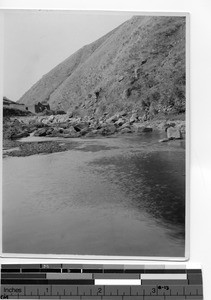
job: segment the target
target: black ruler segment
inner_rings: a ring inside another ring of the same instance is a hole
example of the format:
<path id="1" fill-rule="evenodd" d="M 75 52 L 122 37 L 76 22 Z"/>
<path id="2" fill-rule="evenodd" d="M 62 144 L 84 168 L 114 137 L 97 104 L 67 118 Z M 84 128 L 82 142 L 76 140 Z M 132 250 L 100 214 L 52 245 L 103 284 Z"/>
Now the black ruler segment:
<path id="1" fill-rule="evenodd" d="M 23 274 L 25 272 L 26 273 L 30 273 L 28 272 L 35 273 L 40 273 L 41 271 L 41 269 L 39 268 L 35 269 L 37 268 L 31 268 L 29 269 L 25 268 L 27 269 L 23 268 L 20 270 Z"/>
<path id="2" fill-rule="evenodd" d="M 121 299 L 128 300 L 203 300 L 203 297 L 187 296 L 179 296 L 177 297 L 167 296 L 121 296 L 76 296 L 31 296 L 22 296 L 21 299 L 64 299 L 75 300 L 79 299 L 84 300 L 82 299 L 89 300 L 87 299 L 94 300 L 119 300 L 123 300 Z M 7 299 L 17 299 L 17 297 L 15 297 L 11 296 L 11 297 Z"/>
<path id="3" fill-rule="evenodd" d="M 104 269 L 104 273 L 124 273 L 124 269 Z"/>
<path id="4" fill-rule="evenodd" d="M 41 265 L 39 264 L 3 264 L 5 265 L 1 265 L 1 270 L 4 269 L 20 269 L 24 268 L 26 269 L 30 269 L 34 268 L 39 269 L 41 268 Z"/>
<path id="5" fill-rule="evenodd" d="M 56 280 L 38 279 L 2 279 L 1 282 L 1 284 L 18 285 L 55 285 L 64 285 L 62 284 L 69 285 L 94 285 L 94 280 Z"/>
<path id="6" fill-rule="evenodd" d="M 1 275 L 1 279 L 28 279 L 41 278 L 45 279 L 46 278 L 46 274 L 30 273 L 4 273 Z"/>
<path id="7" fill-rule="evenodd" d="M 201 274 L 197 273 L 198 274 L 192 273 L 190 274 L 188 274 L 188 280 L 189 284 L 202 284 L 202 278 Z"/>
<path id="8" fill-rule="evenodd" d="M 131 273 L 144 274 L 145 272 L 145 270 L 143 269 L 127 269 L 123 271 L 126 273 Z"/>
<path id="9" fill-rule="evenodd" d="M 184 267 L 170 267 L 154 265 L 102 265 L 88 264 L 84 265 L 80 264 L 40 264 L 20 265 L 16 264 L 10 265 L 1 265 L 1 298 L 6 299 L 97 299 L 104 300 L 109 299 L 118 300 L 175 300 L 188 299 L 192 300 L 197 299 L 203 300 L 202 277 L 202 272 L 200 268 L 190 269 Z"/>
<path id="10" fill-rule="evenodd" d="M 61 268 L 55 268 L 51 269 L 40 269 L 40 272 L 44 273 L 48 272 L 46 273 L 61 273 Z"/>
<path id="11" fill-rule="evenodd" d="M 62 269 L 61 271 L 64 273 L 81 273 L 81 269 Z M 89 273 L 89 272 L 88 271 L 88 273 Z"/>
<path id="12" fill-rule="evenodd" d="M 15 269 L 11 268 L 5 269 L 7 268 L 3 269 L 2 268 L 1 273 L 20 273 L 20 269 Z"/>

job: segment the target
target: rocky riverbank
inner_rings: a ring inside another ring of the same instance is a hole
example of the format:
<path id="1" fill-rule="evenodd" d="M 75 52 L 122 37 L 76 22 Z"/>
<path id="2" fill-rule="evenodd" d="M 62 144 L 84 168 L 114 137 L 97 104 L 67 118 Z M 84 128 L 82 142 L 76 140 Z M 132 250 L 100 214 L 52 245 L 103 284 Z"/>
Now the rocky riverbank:
<path id="1" fill-rule="evenodd" d="M 104 115 L 104 116 L 98 119 L 94 117 L 74 117 L 68 114 L 62 115 L 38 116 L 14 117 L 4 119 L 3 129 L 4 139 L 17 139 L 28 136 L 33 132 L 35 136 L 42 136 L 72 138 L 84 136 L 88 137 L 103 136 L 107 136 L 115 134 L 141 133 L 150 132 L 157 129 L 157 130 L 166 131 L 170 127 L 174 127 L 174 129 L 180 131 L 181 138 L 185 133 L 185 120 L 173 118 L 174 120 L 162 118 L 145 121 L 135 112 L 130 114 L 123 111 L 111 116 Z"/>
<path id="2" fill-rule="evenodd" d="M 150 134 L 153 130 L 158 130 L 162 132 L 166 132 L 166 138 L 165 138 L 159 142 L 164 142 L 175 139 L 181 139 L 185 137 L 185 120 L 180 120 L 162 119 L 143 121 L 135 111 L 130 114 L 123 111 L 112 116 L 107 116 L 107 114 L 98 119 L 86 116 L 84 117 L 74 117 L 68 114 L 62 115 L 40 116 L 28 116 L 4 118 L 3 125 L 4 149 L 15 148 L 19 148 L 14 151 L 8 152 L 7 155 L 14 156 L 25 156 L 42 153 L 49 153 L 65 151 L 71 149 L 74 143 L 62 143 L 58 141 L 55 141 L 23 143 L 18 140 L 21 138 L 26 137 L 32 134 L 39 137 L 80 138 L 78 137 L 88 138 L 116 136 L 126 134 L 137 134 L 135 135 Z"/>

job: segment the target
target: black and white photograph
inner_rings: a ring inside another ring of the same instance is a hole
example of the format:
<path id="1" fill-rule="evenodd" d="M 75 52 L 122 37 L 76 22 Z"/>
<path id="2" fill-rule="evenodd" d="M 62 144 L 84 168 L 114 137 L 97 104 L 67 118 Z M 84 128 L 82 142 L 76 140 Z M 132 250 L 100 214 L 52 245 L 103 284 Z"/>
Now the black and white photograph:
<path id="1" fill-rule="evenodd" d="M 3 141 L 2 176 L 2 252 L 6 255 L 58 255 L 112 257 L 186 258 L 188 201 L 187 196 L 187 176 L 188 110 L 189 104 L 188 81 L 188 15 L 184 13 L 135 13 L 129 12 L 12 10 L 4 12 L 3 75 L 3 97 L 2 101 L 3 117 L 2 133 Z"/>

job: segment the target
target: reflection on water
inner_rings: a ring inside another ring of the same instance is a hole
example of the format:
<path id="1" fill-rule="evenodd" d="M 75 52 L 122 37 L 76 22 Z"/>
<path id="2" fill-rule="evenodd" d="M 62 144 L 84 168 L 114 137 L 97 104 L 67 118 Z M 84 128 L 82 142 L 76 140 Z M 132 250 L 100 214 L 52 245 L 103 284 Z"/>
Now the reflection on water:
<path id="1" fill-rule="evenodd" d="M 185 218 L 185 158 L 184 143 L 180 141 L 162 144 L 157 143 L 158 136 L 149 134 L 141 137 L 125 138 L 115 138 L 92 140 L 80 140 L 80 145 L 75 149 L 67 152 L 44 155 L 36 155 L 28 157 L 6 157 L 3 162 L 3 251 L 8 253 L 31 253 L 74 254 L 146 256 L 184 256 Z"/>
<path id="2" fill-rule="evenodd" d="M 184 156 L 183 152 L 174 153 L 166 151 L 160 152 L 154 151 L 156 152 L 144 153 L 137 153 L 123 158 L 120 156 L 109 158 L 103 158 L 93 163 L 102 167 L 97 171 L 106 176 L 112 182 L 120 186 L 121 189 L 128 197 L 127 207 L 129 205 L 135 208 L 139 213 L 144 211 L 152 216 L 161 225 L 167 227 L 172 225 L 177 227 L 170 234 L 177 238 L 184 237 L 185 211 L 185 182 L 184 178 L 185 174 Z"/>

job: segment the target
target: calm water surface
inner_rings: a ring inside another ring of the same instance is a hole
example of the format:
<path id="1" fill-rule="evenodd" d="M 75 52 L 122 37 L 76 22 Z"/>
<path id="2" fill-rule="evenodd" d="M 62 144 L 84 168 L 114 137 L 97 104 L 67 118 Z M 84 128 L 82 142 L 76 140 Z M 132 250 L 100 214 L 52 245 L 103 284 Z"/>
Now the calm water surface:
<path id="1" fill-rule="evenodd" d="M 152 134 L 147 134 L 142 136 L 130 137 L 78 140 L 79 144 L 74 150 L 59 153 L 36 155 L 25 157 L 4 157 L 3 162 L 3 253 L 67 254 L 150 256 L 184 256 L 185 218 L 185 153 L 183 141 L 176 141 L 169 143 L 158 143 L 159 136 Z"/>

